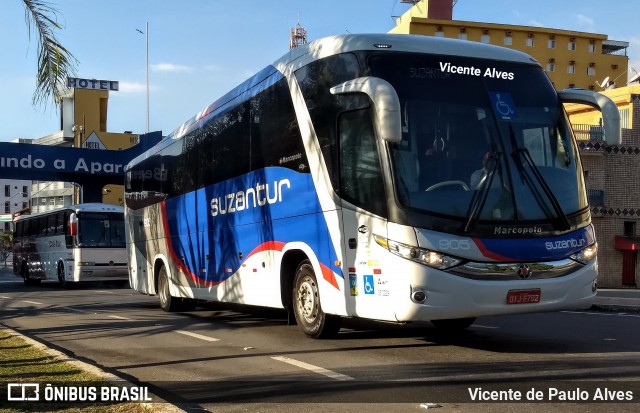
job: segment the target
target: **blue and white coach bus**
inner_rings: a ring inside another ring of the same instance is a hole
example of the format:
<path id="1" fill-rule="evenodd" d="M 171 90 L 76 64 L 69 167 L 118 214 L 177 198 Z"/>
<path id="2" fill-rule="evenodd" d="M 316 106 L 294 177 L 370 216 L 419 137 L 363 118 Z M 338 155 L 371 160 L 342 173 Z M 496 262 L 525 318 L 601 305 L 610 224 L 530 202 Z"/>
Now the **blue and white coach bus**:
<path id="1" fill-rule="evenodd" d="M 124 211 L 122 206 L 97 203 L 85 203 L 29 215 L 21 215 L 14 220 L 13 249 L 13 269 L 15 274 L 22 277 L 26 285 L 38 284 L 43 280 L 57 280 L 64 288 L 81 281 L 115 281 L 126 282 L 128 278 L 127 254 L 125 244 L 125 234 Z"/>
<path id="2" fill-rule="evenodd" d="M 556 92 L 539 63 L 524 53 L 485 44 L 421 36 L 395 35 L 349 35 L 324 38 L 293 50 L 210 105 L 147 152 L 134 159 L 126 168 L 125 209 L 131 287 L 144 294 L 158 294 L 162 308 L 168 312 L 192 306 L 196 299 L 289 309 L 304 334 L 316 338 L 337 333 L 342 316 L 401 322 L 431 320 L 437 327 L 467 328 L 477 316 L 562 310 L 588 306 L 596 292 L 597 250 L 578 151 L 562 102 L 582 102 L 602 109 L 608 143 L 620 140 L 619 115 L 612 101 L 594 92 L 575 90 Z"/>

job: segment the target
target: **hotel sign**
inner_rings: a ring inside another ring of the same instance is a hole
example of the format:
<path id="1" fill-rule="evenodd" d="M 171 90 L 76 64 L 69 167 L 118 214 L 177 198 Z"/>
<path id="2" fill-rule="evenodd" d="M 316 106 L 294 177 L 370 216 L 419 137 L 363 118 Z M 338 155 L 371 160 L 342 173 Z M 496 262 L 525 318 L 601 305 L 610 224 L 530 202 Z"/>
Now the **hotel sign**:
<path id="1" fill-rule="evenodd" d="M 70 88 L 100 90 L 119 91 L 119 85 L 118 81 L 101 80 L 77 78 L 67 77 L 67 86 Z"/>

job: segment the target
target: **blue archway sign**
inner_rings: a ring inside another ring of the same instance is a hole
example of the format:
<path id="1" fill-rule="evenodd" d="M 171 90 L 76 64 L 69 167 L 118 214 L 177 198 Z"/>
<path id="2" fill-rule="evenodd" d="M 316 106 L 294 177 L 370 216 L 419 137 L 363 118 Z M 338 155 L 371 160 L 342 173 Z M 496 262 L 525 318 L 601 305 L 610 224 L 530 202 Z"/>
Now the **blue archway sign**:
<path id="1" fill-rule="evenodd" d="M 124 169 L 128 162 L 145 151 L 158 143 L 162 138 L 161 131 L 140 135 L 138 144 L 130 148 L 122 150 L 101 150 L 80 148 L 0 142 L 0 179 L 11 179 L 74 182 L 83 187 L 83 202 L 102 202 L 102 188 L 108 184 L 124 185 Z"/>

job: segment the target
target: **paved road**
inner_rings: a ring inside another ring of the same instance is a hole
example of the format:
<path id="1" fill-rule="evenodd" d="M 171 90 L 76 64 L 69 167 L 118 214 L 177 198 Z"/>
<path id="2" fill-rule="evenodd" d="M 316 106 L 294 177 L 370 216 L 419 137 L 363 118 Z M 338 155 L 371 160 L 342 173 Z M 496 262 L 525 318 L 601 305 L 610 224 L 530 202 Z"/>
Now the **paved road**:
<path id="1" fill-rule="evenodd" d="M 600 412 L 637 411 L 640 398 L 640 314 L 570 312 L 483 318 L 465 333 L 447 336 L 427 324 L 412 327 L 375 323 L 348 323 L 336 340 L 309 340 L 294 326 L 287 326 L 283 311 L 215 306 L 188 313 L 168 314 L 159 310 L 156 298 L 143 296 L 126 288 L 88 285 L 65 291 L 52 282 L 26 288 L 19 279 L 0 269 L 0 322 L 78 358 L 130 379 L 145 382 L 159 395 L 175 402 L 210 411 L 362 411 L 365 403 L 368 411 L 423 411 L 422 402 L 440 404 L 439 412 L 496 411 L 495 403 L 471 404 L 474 390 L 522 391 L 522 398 L 533 388 L 544 391 L 545 401 L 555 389 L 588 391 L 590 398 L 599 389 L 633 392 L 634 404 L 606 403 L 589 406 Z M 501 411 L 549 411 L 550 405 L 512 403 L 499 405 Z M 585 412 L 585 404 L 553 404 L 553 411 Z M 558 402 L 581 394 L 568 392 L 555 395 L 552 400 Z"/>

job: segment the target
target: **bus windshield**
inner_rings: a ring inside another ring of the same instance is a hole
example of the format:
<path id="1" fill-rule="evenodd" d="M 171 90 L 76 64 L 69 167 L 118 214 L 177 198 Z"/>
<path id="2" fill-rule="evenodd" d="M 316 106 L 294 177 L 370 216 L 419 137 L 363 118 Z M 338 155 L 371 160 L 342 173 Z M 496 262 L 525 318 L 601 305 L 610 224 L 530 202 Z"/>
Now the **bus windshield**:
<path id="1" fill-rule="evenodd" d="M 79 247 L 125 247 L 124 218 L 122 214 L 114 213 L 104 213 L 82 212 L 78 214 L 78 236 L 77 241 Z"/>
<path id="2" fill-rule="evenodd" d="M 566 115 L 551 84 L 539 66 L 448 56 L 430 56 L 398 53 L 394 54 L 374 54 L 367 59 L 373 76 L 385 79 L 395 87 L 401 103 L 403 136 L 401 143 L 389 144 L 398 201 L 406 208 L 467 223 L 492 222 L 552 221 L 560 223 L 558 229 L 566 229 L 567 216 L 586 209 L 587 202 L 580 162 Z"/>

